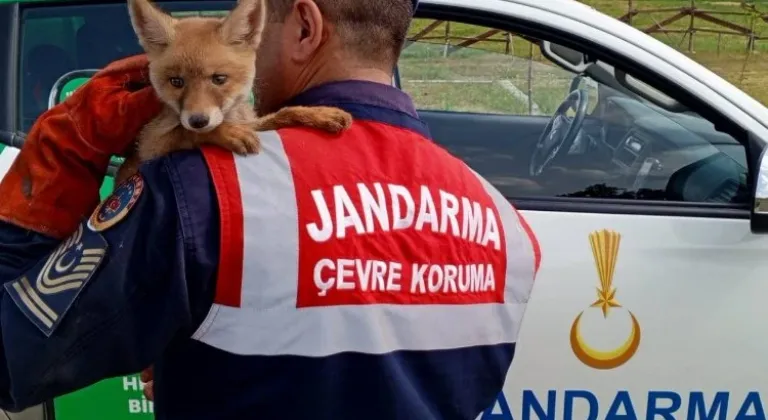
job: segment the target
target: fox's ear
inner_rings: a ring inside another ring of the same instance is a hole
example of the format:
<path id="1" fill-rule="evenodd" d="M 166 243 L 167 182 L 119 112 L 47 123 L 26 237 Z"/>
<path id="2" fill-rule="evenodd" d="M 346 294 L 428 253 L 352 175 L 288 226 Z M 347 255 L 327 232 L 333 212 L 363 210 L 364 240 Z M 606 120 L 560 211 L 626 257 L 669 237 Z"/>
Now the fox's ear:
<path id="1" fill-rule="evenodd" d="M 139 42 L 146 52 L 150 53 L 160 51 L 169 45 L 173 38 L 174 34 L 174 19 L 169 15 L 159 9 L 148 0 L 128 0 L 128 7 L 131 20 L 134 30 L 138 36 Z"/>
<path id="2" fill-rule="evenodd" d="M 224 20 L 221 27 L 221 33 L 223 38 L 228 42 L 233 44 L 246 43 L 254 47 L 258 45 L 261 39 L 261 35 L 265 24 L 266 14 L 265 0 L 238 0 L 237 5 Z"/>

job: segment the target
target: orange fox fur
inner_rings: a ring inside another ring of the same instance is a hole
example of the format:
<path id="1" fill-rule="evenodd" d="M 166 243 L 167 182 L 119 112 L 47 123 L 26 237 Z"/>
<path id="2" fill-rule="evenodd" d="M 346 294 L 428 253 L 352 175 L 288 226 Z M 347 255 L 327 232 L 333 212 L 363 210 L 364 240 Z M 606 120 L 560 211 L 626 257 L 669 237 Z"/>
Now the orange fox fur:
<path id="1" fill-rule="evenodd" d="M 175 150 L 195 148 L 203 144 L 215 144 L 239 154 L 257 153 L 259 149 L 258 131 L 272 130 L 290 126 L 306 126 L 336 133 L 348 128 L 352 119 L 351 115 L 340 109 L 329 107 L 288 107 L 258 119 L 247 99 L 252 89 L 255 76 L 256 49 L 260 41 L 266 14 L 264 0 L 239 0 L 237 5 L 226 18 L 200 17 L 174 18 L 159 9 L 148 0 L 128 0 L 129 14 L 140 43 L 148 55 L 150 82 L 165 106 L 164 110 L 141 131 L 135 153 L 127 157 L 116 177 L 116 182 L 120 182 L 137 171 L 140 162 L 164 155 Z"/>

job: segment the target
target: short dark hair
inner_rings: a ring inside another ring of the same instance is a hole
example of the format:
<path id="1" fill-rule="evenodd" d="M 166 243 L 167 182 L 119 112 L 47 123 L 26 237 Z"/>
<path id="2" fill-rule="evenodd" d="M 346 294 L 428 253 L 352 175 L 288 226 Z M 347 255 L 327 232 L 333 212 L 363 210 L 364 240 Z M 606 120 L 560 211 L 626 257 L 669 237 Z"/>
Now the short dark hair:
<path id="1" fill-rule="evenodd" d="M 393 67 L 396 63 L 406 38 L 413 13 L 413 5 L 411 0 L 314 0 L 324 17 L 338 28 L 339 35 L 349 51 L 362 60 Z M 267 0 L 268 17 L 269 21 L 283 21 L 292 8 L 294 0 Z"/>

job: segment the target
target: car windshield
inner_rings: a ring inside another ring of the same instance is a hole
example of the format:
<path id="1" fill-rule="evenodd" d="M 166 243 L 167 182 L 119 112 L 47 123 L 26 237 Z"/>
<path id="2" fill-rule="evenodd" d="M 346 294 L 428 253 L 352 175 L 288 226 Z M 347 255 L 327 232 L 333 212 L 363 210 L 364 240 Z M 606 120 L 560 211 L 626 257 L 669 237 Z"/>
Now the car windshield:
<path id="1" fill-rule="evenodd" d="M 720 131 L 708 120 L 702 117 L 693 110 L 687 109 L 676 112 L 665 109 L 632 92 L 625 91 L 619 92 L 613 90 L 614 95 L 626 97 L 627 101 L 614 100 L 626 109 L 629 113 L 634 115 L 636 124 L 641 126 L 646 125 L 648 130 L 665 132 L 672 142 L 677 143 L 679 147 L 689 147 L 696 143 L 711 145 L 712 150 L 716 150 L 728 156 L 746 171 L 747 165 L 745 152 L 742 145 L 730 135 Z M 664 94 L 649 86 L 647 90 L 652 89 L 662 95 Z"/>
<path id="2" fill-rule="evenodd" d="M 21 54 L 19 74 L 20 81 L 19 112 L 22 130 L 27 131 L 38 116 L 48 108 L 51 90 L 58 79 L 70 71 L 86 69 L 98 69 L 117 59 L 142 52 L 132 28 L 125 4 L 101 4 L 61 5 L 46 2 L 26 4 L 22 13 Z M 167 3 L 159 2 L 160 6 L 176 15 L 205 14 L 222 15 L 233 6 L 235 2 L 209 1 L 175 1 Z"/>
<path id="3" fill-rule="evenodd" d="M 617 71 L 611 64 L 597 60 L 579 74 L 588 83 L 581 83 L 579 87 L 596 89 L 601 85 L 606 95 L 612 97 L 611 102 L 621 108 L 630 115 L 637 126 L 663 135 L 683 149 L 695 145 L 703 146 L 711 152 L 718 151 L 724 153 L 745 170 L 747 166 L 745 153 L 740 143 L 728 134 L 718 131 L 715 126 L 692 109 L 687 108 L 668 96 L 663 92 L 628 75 L 627 79 L 632 78 L 641 89 L 636 93 L 628 89 L 616 78 Z M 575 76 L 576 74 L 566 68 L 562 69 Z M 583 55 L 579 52 L 571 50 L 571 54 Z M 563 47 L 557 47 L 561 52 Z"/>

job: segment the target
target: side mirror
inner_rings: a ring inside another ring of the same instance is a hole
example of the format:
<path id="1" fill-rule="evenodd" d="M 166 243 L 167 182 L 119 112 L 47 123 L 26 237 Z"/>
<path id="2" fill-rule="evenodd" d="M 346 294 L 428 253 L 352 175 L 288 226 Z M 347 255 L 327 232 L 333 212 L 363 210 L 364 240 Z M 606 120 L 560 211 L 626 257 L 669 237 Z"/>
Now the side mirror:
<path id="1" fill-rule="evenodd" d="M 577 74 L 584 72 L 588 67 L 590 63 L 586 56 L 580 52 L 561 45 L 552 43 L 549 41 L 541 41 L 540 48 L 542 55 L 567 70 Z"/>
<path id="2" fill-rule="evenodd" d="M 760 156 L 751 165 L 754 172 L 753 177 L 753 200 L 750 215 L 750 226 L 752 233 L 759 234 L 763 234 L 768 233 L 768 155 L 766 152 L 765 146 L 761 140 L 750 134 L 749 138 L 750 150 L 756 153 L 753 155 Z"/>
<path id="3" fill-rule="evenodd" d="M 75 90 L 87 82 L 99 69 L 85 69 L 83 70 L 75 70 L 67 73 L 58 78 L 49 93 L 48 108 L 49 109 L 55 106 L 74 93 Z"/>

